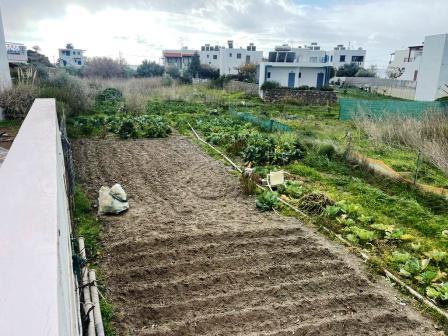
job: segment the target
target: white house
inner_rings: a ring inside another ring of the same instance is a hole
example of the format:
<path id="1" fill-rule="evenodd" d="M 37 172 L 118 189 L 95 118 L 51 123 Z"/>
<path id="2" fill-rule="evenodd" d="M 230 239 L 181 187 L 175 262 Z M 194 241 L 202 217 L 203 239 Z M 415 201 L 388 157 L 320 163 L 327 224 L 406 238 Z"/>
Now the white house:
<path id="1" fill-rule="evenodd" d="M 389 77 L 395 79 L 415 81 L 417 80 L 418 73 L 423 53 L 423 45 L 419 45 L 415 46 L 411 46 L 406 49 L 402 50 L 397 50 L 391 54 L 391 58 L 388 65 L 386 72 Z"/>
<path id="2" fill-rule="evenodd" d="M 206 44 L 201 47 L 200 56 L 200 60 L 201 64 L 208 65 L 219 70 L 220 75 L 234 75 L 238 73 L 238 68 L 245 64 L 259 64 L 263 58 L 263 51 L 257 51 L 255 44 L 251 43 L 245 48 L 235 48 L 232 40 L 228 40 L 228 49 L 222 46 Z"/>
<path id="3" fill-rule="evenodd" d="M 187 70 L 194 54 L 199 52 L 196 50 L 189 49 L 186 47 L 182 47 L 182 49 L 172 50 L 163 50 L 162 54 L 163 54 L 162 60 L 165 67 L 175 67 L 182 71 Z"/>
<path id="4" fill-rule="evenodd" d="M 286 44 L 275 48 L 275 51 L 269 52 L 269 57 L 267 62 L 260 63 L 258 81 L 260 87 L 265 81 L 274 81 L 279 83 L 283 87 L 296 88 L 302 86 L 316 87 L 320 88 L 328 83 L 330 75 L 330 70 L 331 66 L 327 53 L 319 48 L 292 48 Z"/>
<path id="5" fill-rule="evenodd" d="M 425 37 L 423 52 L 419 66 L 415 99 L 421 101 L 432 101 L 448 95 L 448 34 L 440 34 Z"/>
<path id="6" fill-rule="evenodd" d="M 11 63 L 15 63 L 13 64 L 22 63 L 27 63 L 28 61 L 27 49 L 25 45 L 18 43 L 10 42 L 6 42 L 7 57 L 10 64 Z"/>
<path id="7" fill-rule="evenodd" d="M 79 68 L 85 65 L 85 57 L 83 56 L 84 50 L 80 49 L 68 48 L 62 48 L 64 49 L 59 49 L 59 66 L 64 67 L 68 67 Z"/>
<path id="8" fill-rule="evenodd" d="M 360 67 L 364 67 L 366 54 L 366 50 L 360 48 L 356 49 L 346 48 L 343 44 L 339 44 L 332 50 L 328 52 L 330 64 L 337 69 L 345 64 L 349 64 L 354 63 L 360 66 Z"/>
<path id="9" fill-rule="evenodd" d="M 4 89 L 8 88 L 12 85 L 11 80 L 9 66 L 7 57 L 7 53 L 4 33 L 2 21 L 1 12 L 0 13 L 0 92 Z M 0 110 L 0 121 L 2 117 L 2 112 Z"/>

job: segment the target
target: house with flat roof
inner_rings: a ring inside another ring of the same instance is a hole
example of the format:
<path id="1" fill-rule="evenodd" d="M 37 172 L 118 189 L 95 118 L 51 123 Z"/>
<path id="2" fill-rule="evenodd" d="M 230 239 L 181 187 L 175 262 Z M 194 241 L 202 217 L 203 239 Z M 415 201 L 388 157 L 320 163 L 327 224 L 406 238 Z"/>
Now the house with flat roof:
<path id="1" fill-rule="evenodd" d="M 208 44 L 201 46 L 200 59 L 201 64 L 207 65 L 219 70 L 219 75 L 234 75 L 238 74 L 238 69 L 245 64 L 259 64 L 263 58 L 263 51 L 258 51 L 254 43 L 251 43 L 244 48 L 242 47 L 234 47 L 234 43 L 233 40 L 228 40 L 228 47 L 221 46 Z"/>
<path id="2" fill-rule="evenodd" d="M 366 50 L 362 48 L 352 49 L 350 47 L 346 48 L 343 44 L 339 44 L 331 50 L 327 52 L 329 56 L 329 60 L 331 65 L 337 69 L 338 68 L 346 64 L 354 63 L 361 67 L 364 67 L 365 63 L 366 54 Z"/>
<path id="3" fill-rule="evenodd" d="M 59 49 L 59 60 L 58 62 L 59 66 L 63 67 L 67 67 L 80 68 L 85 65 L 85 58 L 83 54 L 86 50 L 71 48 L 61 48 L 63 49 Z"/>
<path id="4" fill-rule="evenodd" d="M 331 65 L 327 52 L 318 48 L 301 47 L 297 48 L 292 48 L 288 45 L 283 45 L 275 48 L 274 51 L 269 52 L 268 62 L 260 62 L 258 74 L 258 83 L 260 87 L 265 81 L 273 81 L 277 82 L 283 87 L 296 88 L 302 86 L 316 87 L 318 88 L 327 85 L 330 78 L 330 71 Z"/>
<path id="5" fill-rule="evenodd" d="M 401 50 L 397 50 L 390 55 L 390 60 L 386 72 L 389 78 L 396 79 L 405 80 L 416 81 L 418 76 L 418 72 L 423 53 L 423 45 L 418 45 L 414 46 L 411 46 L 406 49 Z"/>

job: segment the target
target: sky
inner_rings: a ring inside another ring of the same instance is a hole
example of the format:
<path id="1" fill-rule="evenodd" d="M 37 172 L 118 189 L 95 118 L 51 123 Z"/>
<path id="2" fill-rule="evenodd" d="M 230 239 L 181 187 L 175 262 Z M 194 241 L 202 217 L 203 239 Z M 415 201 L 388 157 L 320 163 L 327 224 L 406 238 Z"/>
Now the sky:
<path id="1" fill-rule="evenodd" d="M 393 51 L 422 43 L 426 35 L 448 33 L 448 0 L 215 0 L 9 0 L 0 0 L 6 40 L 25 44 L 30 48 L 35 45 L 40 46 L 43 53 L 53 62 L 57 60 L 58 49 L 70 42 L 77 48 L 85 49 L 87 56 L 123 57 L 132 65 L 140 64 L 145 58 L 159 63 L 162 49 L 175 49 L 185 46 L 196 49 L 206 43 L 225 45 L 228 39 L 234 40 L 234 45 L 244 47 L 251 42 L 266 53 L 277 45 L 288 43 L 295 46 L 317 42 L 325 49 L 331 49 L 338 44 L 350 45 L 355 48 L 362 47 L 367 50 L 366 64 L 385 68 Z"/>

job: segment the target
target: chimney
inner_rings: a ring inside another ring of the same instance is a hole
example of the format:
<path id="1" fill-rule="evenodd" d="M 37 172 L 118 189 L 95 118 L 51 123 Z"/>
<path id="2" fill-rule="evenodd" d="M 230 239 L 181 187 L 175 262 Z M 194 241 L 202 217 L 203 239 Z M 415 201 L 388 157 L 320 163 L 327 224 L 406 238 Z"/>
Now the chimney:
<path id="1" fill-rule="evenodd" d="M 233 47 L 233 40 L 228 40 L 228 46 L 231 50 Z"/>

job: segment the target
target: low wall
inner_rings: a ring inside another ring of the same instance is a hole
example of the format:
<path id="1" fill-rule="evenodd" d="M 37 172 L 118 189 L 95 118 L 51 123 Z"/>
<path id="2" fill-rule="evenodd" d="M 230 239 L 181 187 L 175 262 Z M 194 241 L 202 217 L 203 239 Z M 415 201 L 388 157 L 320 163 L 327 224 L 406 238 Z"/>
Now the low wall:
<path id="1" fill-rule="evenodd" d="M 273 103 L 277 102 L 281 102 L 287 100 L 292 100 L 296 101 L 305 105 L 337 105 L 337 97 L 334 91 L 305 90 L 292 89 L 286 88 L 279 88 L 277 89 L 270 89 L 262 91 L 262 98 L 264 101 Z"/>
<path id="2" fill-rule="evenodd" d="M 36 99 L 21 127 L 9 152 L 0 170 L 0 260 L 0 269 L 4 270 L 0 282 L 2 292 L 0 302 L 0 329 L 2 335 L 16 335 L 55 336 L 59 335 L 80 336 L 81 332 L 76 279 L 73 273 L 70 218 L 66 187 L 64 158 L 54 99 Z"/>
<path id="3" fill-rule="evenodd" d="M 339 77 L 341 84 L 348 86 L 353 86 L 366 89 L 371 92 L 393 97 L 411 100 L 415 99 L 416 88 L 417 82 L 415 81 L 392 79 L 388 79 L 368 77 Z M 338 78 L 334 78 L 331 82 L 337 81 Z"/>
<path id="4" fill-rule="evenodd" d="M 229 92 L 244 92 L 246 95 L 251 96 L 258 96 L 259 92 L 259 88 L 257 84 L 253 83 L 242 82 L 233 80 L 232 80 L 225 84 L 225 90 Z"/>

